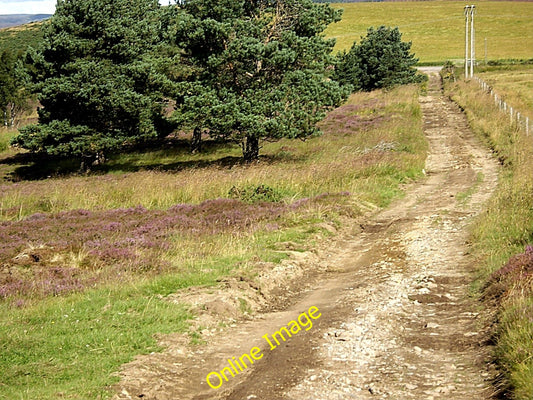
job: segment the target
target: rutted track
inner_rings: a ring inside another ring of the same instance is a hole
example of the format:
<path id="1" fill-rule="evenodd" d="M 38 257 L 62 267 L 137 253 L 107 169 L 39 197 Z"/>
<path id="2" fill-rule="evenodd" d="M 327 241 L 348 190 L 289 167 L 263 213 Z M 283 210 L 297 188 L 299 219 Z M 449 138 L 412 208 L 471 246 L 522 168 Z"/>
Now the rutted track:
<path id="1" fill-rule="evenodd" d="M 430 146 L 425 179 L 410 188 L 406 197 L 387 209 L 378 213 L 334 241 L 323 244 L 314 263 L 322 267 L 309 282 L 311 286 L 282 311 L 264 313 L 251 320 L 237 324 L 209 338 L 207 345 L 188 349 L 179 338 L 166 337 L 167 351 L 141 357 L 124 368 L 115 399 L 295 399 L 487 399 L 491 393 L 490 381 L 492 377 L 486 344 L 485 322 L 478 312 L 476 302 L 467 296 L 473 268 L 468 252 L 466 227 L 492 193 L 497 179 L 497 163 L 474 137 L 459 109 L 442 95 L 439 78 L 435 71 L 428 71 L 431 75 L 429 95 L 421 97 L 426 133 Z M 317 306 L 322 314 L 309 331 L 299 333 L 270 352 L 262 336 L 285 325 L 311 306 Z M 253 346 L 260 347 L 265 357 L 215 390 L 206 385 L 205 376 L 211 371 L 218 371 L 227 366 L 227 359 L 250 351 Z"/>

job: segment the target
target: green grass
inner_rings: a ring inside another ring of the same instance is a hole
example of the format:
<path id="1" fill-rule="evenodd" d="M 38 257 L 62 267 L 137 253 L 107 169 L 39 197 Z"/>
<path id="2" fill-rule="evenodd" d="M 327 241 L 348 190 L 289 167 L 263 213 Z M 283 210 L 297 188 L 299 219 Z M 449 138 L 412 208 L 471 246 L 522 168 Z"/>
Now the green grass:
<path id="1" fill-rule="evenodd" d="M 7 151 L 9 148 L 11 139 L 16 135 L 16 131 L 2 127 L 0 129 L 0 154 Z"/>
<path id="2" fill-rule="evenodd" d="M 472 196 L 472 195 L 478 191 L 479 185 L 483 182 L 484 178 L 483 172 L 479 172 L 476 177 L 476 180 L 474 184 L 469 188 L 466 191 L 457 193 L 456 198 L 456 200 L 460 203 L 464 205 Z"/>
<path id="3" fill-rule="evenodd" d="M 497 154 L 503 165 L 496 191 L 488 203 L 486 211 L 478 217 L 472 228 L 472 240 L 475 256 L 479 263 L 479 273 L 478 290 L 484 290 L 491 274 L 506 264 L 510 257 L 523 252 L 526 244 L 533 244 L 533 142 L 533 136 L 526 136 L 525 132 L 509 124 L 508 116 L 498 111 L 490 97 L 480 91 L 475 82 L 458 81 L 447 85 L 447 93 L 464 108 L 473 129 Z M 496 345 L 495 355 L 498 363 L 505 376 L 508 390 L 514 399 L 527 400 L 533 398 L 533 326 L 532 322 L 533 288 L 532 281 L 519 281 L 507 283 L 506 294 L 498 299 L 498 307 L 497 328 L 494 334 Z M 512 78 L 507 81 L 500 76 L 498 88 L 504 90 L 516 84 Z"/>
<path id="4" fill-rule="evenodd" d="M 134 355 L 159 350 L 153 335 L 157 333 L 185 332 L 190 315 L 183 307 L 152 296 L 142 295 L 143 287 L 121 289 L 101 289 L 65 298 L 54 298 L 21 310 L 3 308 L 0 312 L 0 365 L 2 389 L 0 399 L 46 399 L 61 398 L 94 399 L 107 397 L 107 387 L 117 380 L 112 375 L 120 365 L 131 360 Z"/>
<path id="5" fill-rule="evenodd" d="M 422 2 L 376 2 L 332 4 L 333 7 L 345 9 L 342 21 L 329 27 L 326 34 L 337 39 L 336 50 L 349 49 L 354 41 L 359 41 L 361 36 L 365 36 L 368 27 L 384 25 L 398 27 L 403 34 L 403 40 L 413 42 L 412 50 L 420 60 L 420 63 L 443 63 L 447 60 L 464 60 L 464 42 L 465 21 L 463 10 L 465 3 L 456 1 L 426 1 Z M 476 37 L 476 57 L 482 62 L 485 58 L 485 37 L 487 45 L 487 60 L 506 59 L 533 59 L 533 2 L 511 2 L 479 1 L 475 3 L 477 12 L 475 17 Z"/>

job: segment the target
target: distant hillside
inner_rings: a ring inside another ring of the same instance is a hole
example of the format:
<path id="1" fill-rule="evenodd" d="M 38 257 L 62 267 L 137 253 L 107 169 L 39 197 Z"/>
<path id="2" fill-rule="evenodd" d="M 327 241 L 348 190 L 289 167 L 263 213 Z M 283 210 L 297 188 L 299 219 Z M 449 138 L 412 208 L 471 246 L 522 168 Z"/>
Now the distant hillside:
<path id="1" fill-rule="evenodd" d="M 21 55 L 26 51 L 28 47 L 33 47 L 35 48 L 39 46 L 43 39 L 43 34 L 42 29 L 43 22 L 38 22 L 30 23 L 14 27 L 11 27 L 0 29 L 0 52 L 7 50 L 17 55 Z"/>
<path id="2" fill-rule="evenodd" d="M 25 24 L 31 22 L 40 21 L 51 17 L 51 14 L 13 14 L 9 15 L 0 15 L 0 29 L 3 28 L 16 26 Z"/>

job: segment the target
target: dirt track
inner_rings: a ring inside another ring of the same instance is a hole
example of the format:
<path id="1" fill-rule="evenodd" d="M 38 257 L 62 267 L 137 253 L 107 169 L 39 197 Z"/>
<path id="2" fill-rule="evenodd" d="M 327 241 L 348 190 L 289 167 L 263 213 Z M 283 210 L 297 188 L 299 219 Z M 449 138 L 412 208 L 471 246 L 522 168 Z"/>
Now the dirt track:
<path id="1" fill-rule="evenodd" d="M 492 376 L 486 343 L 486 323 L 480 315 L 476 301 L 468 297 L 473 268 L 468 252 L 466 227 L 496 186 L 498 165 L 473 136 L 461 111 L 441 94 L 439 80 L 434 70 L 427 70 L 431 75 L 429 94 L 421 98 L 426 133 L 430 146 L 425 179 L 409 188 L 407 195 L 391 207 L 368 218 L 363 224 L 348 229 L 307 257 L 319 272 L 298 279 L 301 290 L 282 311 L 263 313 L 247 321 L 236 323 L 220 332 L 206 336 L 207 345 L 188 348 L 179 334 L 161 339 L 168 348 L 165 352 L 141 357 L 124 367 L 115 399 L 264 399 L 268 400 L 283 399 L 488 399 L 492 392 L 490 382 Z M 205 379 L 208 373 L 228 367 L 228 359 L 247 353 L 255 346 L 261 349 L 262 358 L 215 390 L 208 386 Z M 308 331 L 302 330 L 271 351 L 263 336 L 279 329 L 313 306 L 318 307 L 321 316 Z"/>

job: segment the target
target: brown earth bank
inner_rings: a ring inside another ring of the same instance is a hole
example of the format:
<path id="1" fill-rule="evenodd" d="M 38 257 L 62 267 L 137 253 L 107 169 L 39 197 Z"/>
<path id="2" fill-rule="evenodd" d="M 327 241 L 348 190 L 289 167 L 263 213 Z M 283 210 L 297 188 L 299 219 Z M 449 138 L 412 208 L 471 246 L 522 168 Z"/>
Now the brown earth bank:
<path id="1" fill-rule="evenodd" d="M 191 345 L 188 335 L 167 335 L 159 339 L 166 351 L 139 357 L 123 367 L 113 399 L 269 399 L 489 399 L 494 393 L 491 383 L 495 374 L 490 358 L 488 339 L 488 318 L 484 316 L 479 302 L 468 294 L 475 267 L 469 252 L 467 227 L 495 188 L 498 170 L 497 163 L 474 136 L 460 110 L 442 95 L 440 80 L 436 68 L 427 68 L 430 79 L 428 94 L 420 97 L 424 120 L 424 130 L 430 145 L 424 179 L 406 188 L 406 196 L 387 209 L 370 213 L 362 220 L 348 220 L 345 226 L 310 252 L 291 252 L 292 257 L 278 265 L 257 264 L 258 276 L 255 280 L 236 277 L 229 278 L 217 288 L 188 290 L 169 296 L 169 300 L 190 304 L 199 314 L 192 328 L 203 344 Z"/>

